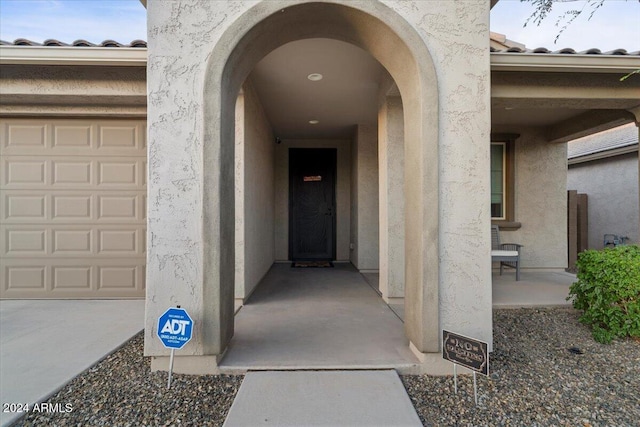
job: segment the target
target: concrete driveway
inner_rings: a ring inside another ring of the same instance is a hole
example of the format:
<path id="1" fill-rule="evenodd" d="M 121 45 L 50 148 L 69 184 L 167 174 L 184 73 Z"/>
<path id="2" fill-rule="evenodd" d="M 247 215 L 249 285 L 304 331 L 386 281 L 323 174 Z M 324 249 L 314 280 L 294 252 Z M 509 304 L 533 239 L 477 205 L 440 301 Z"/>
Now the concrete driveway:
<path id="1" fill-rule="evenodd" d="M 1 300 L 0 306 L 0 401 L 4 410 L 5 403 L 30 404 L 44 400 L 72 379 L 123 344 L 144 327 L 144 300 Z M 0 416 L 0 426 L 8 425 L 23 414 L 1 411 Z"/>

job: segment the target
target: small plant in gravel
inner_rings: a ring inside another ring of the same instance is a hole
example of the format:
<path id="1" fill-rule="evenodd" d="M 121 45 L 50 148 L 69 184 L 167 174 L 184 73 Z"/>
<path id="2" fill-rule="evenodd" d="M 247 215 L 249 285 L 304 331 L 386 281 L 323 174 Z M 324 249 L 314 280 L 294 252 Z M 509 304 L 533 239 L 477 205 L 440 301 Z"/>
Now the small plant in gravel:
<path id="1" fill-rule="evenodd" d="M 594 339 L 601 343 L 609 343 L 615 338 L 631 337 L 640 338 L 640 245 L 629 245 L 601 250 L 588 250 L 579 254 L 577 264 L 577 281 L 571 285 L 568 300 L 573 298 L 573 307 L 583 311 L 580 321 L 591 326 Z"/>

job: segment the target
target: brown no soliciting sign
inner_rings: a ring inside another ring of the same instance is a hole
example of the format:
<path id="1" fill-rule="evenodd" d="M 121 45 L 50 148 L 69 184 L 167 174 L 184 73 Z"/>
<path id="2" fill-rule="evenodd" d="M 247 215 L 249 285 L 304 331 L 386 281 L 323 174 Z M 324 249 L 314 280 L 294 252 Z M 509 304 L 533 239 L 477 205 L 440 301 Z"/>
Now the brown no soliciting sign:
<path id="1" fill-rule="evenodd" d="M 488 364 L 489 364 L 487 343 L 486 343 L 443 330 L 443 358 L 452 362 L 452 363 L 464 366 L 476 372 L 488 375 Z"/>

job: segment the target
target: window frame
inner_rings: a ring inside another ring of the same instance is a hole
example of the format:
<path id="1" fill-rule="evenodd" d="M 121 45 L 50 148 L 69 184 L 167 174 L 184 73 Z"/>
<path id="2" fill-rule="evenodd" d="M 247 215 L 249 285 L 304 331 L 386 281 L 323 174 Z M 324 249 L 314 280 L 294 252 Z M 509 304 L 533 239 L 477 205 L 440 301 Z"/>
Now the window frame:
<path id="1" fill-rule="evenodd" d="M 507 179 L 506 175 L 507 155 L 507 142 L 500 142 L 492 141 L 491 144 L 491 206 L 492 214 L 491 219 L 496 221 L 507 220 L 507 187 L 506 183 Z M 502 149 L 500 153 L 501 157 L 500 161 L 501 165 L 500 170 L 501 185 L 500 192 L 501 198 L 500 202 L 502 215 L 498 217 L 493 216 L 494 192 L 494 167 L 493 150 L 494 146 L 500 146 Z"/>
<path id="2" fill-rule="evenodd" d="M 520 135 L 508 133 L 492 133 L 490 143 L 504 144 L 503 165 L 503 195 L 504 205 L 502 218 L 491 217 L 491 223 L 495 225 L 499 225 L 501 229 L 517 229 L 521 227 L 520 223 L 515 221 L 515 142 Z"/>

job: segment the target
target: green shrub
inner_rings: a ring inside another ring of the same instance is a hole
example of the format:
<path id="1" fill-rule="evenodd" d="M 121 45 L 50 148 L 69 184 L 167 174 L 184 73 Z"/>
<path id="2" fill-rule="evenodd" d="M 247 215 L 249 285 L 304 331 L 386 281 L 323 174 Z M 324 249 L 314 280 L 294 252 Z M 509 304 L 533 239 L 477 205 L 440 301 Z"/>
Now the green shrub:
<path id="1" fill-rule="evenodd" d="M 628 245 L 599 251 L 589 250 L 579 254 L 577 264 L 577 281 L 571 285 L 568 300 L 573 298 L 573 305 L 576 309 L 583 310 L 580 321 L 591 326 L 594 339 L 602 343 L 608 343 L 618 337 L 640 337 L 640 245 Z"/>

